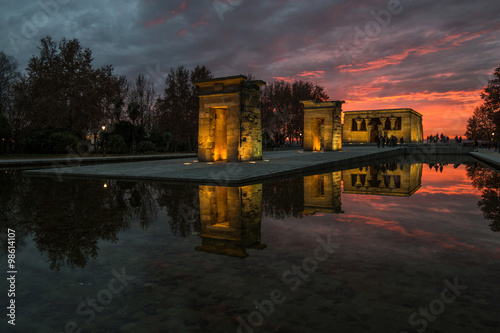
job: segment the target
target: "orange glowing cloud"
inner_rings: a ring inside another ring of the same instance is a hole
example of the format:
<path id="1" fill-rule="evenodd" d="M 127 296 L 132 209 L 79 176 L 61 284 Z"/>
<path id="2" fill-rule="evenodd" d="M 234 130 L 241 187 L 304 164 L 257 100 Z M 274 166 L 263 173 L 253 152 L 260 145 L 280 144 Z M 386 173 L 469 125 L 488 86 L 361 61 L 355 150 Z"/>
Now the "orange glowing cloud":
<path id="1" fill-rule="evenodd" d="M 422 92 L 396 95 L 392 96 L 375 96 L 383 89 L 379 87 L 363 86 L 359 86 L 353 88 L 343 107 L 344 111 L 410 107 L 423 115 L 423 119 L 424 137 L 431 134 L 442 133 L 454 137 L 455 135 L 462 136 L 464 135 L 468 118 L 472 115 L 473 109 L 481 103 L 480 95 L 481 89 L 469 91 L 427 92 Z"/>
<path id="2" fill-rule="evenodd" d="M 201 20 L 192 24 L 191 27 L 192 28 L 194 29 L 198 27 L 198 26 L 207 25 L 209 24 L 205 17 L 204 16 Z"/>
<path id="3" fill-rule="evenodd" d="M 317 78 L 321 78 L 325 75 L 325 71 L 302 71 L 301 73 L 294 75 L 296 76 L 283 77 L 279 77 L 277 76 L 272 78 L 276 80 L 281 80 L 286 82 L 293 83 L 295 80 Z"/>
<path id="4" fill-rule="evenodd" d="M 187 0 L 184 0 L 177 8 L 171 11 L 169 15 L 163 15 L 153 20 L 149 21 L 143 23 L 146 28 L 150 28 L 154 26 L 160 25 L 164 23 L 168 20 L 177 15 L 183 12 L 187 9 Z"/>
<path id="5" fill-rule="evenodd" d="M 326 71 L 303 71 L 303 72 L 297 75 L 297 76 L 302 77 L 317 77 L 315 78 L 323 77 L 325 72 Z"/>
<path id="6" fill-rule="evenodd" d="M 464 33 L 448 36 L 436 41 L 428 46 L 408 49 L 398 54 L 394 54 L 381 59 L 364 63 L 353 64 L 337 66 L 336 68 L 342 72 L 346 72 L 352 74 L 358 74 L 367 71 L 371 71 L 383 68 L 387 66 L 399 64 L 410 55 L 414 55 L 418 56 L 455 48 L 460 46 L 464 43 L 479 37 L 492 31 L 490 28 L 479 32 L 473 33 L 464 32 Z"/>

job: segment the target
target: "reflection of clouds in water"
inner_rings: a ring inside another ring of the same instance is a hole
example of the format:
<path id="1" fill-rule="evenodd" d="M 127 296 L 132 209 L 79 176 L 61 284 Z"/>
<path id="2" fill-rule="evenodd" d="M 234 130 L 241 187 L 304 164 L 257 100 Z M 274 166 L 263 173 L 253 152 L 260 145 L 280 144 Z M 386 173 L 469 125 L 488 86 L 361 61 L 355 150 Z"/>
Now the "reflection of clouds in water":
<path id="1" fill-rule="evenodd" d="M 468 243 L 459 240 L 445 233 L 427 231 L 420 229 L 415 229 L 413 225 L 404 226 L 400 223 L 396 221 L 392 221 L 381 218 L 365 216 L 366 215 L 344 215 L 337 220 L 341 221 L 345 218 L 348 222 L 352 222 L 367 226 L 372 226 L 381 229 L 395 232 L 400 236 L 407 238 L 416 239 L 420 241 L 429 242 L 444 248 L 462 249 L 465 248 L 476 251 L 480 251 L 477 247 Z"/>

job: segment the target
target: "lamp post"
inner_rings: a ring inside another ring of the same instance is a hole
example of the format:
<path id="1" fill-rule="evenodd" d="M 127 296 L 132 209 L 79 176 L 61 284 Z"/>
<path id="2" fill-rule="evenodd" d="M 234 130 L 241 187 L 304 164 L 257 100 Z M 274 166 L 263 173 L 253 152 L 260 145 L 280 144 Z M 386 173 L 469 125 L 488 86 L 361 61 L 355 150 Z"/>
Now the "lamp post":
<path id="1" fill-rule="evenodd" d="M 105 142 L 105 134 L 106 126 L 102 126 L 103 136 L 103 157 L 106 157 Z"/>

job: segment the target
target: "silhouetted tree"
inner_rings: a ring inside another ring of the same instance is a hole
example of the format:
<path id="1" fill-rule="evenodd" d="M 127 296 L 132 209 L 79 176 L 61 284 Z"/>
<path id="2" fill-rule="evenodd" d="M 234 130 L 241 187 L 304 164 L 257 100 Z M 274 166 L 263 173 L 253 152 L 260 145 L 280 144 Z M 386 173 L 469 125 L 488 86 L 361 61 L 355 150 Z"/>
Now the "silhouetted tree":
<path id="1" fill-rule="evenodd" d="M 195 81 L 207 80 L 213 77 L 211 71 L 204 66 L 197 66 L 192 72 L 180 65 L 176 70 L 172 68 L 168 74 L 165 83 L 164 95 L 159 97 L 156 101 L 155 107 L 156 111 L 156 123 L 160 131 L 165 132 L 170 132 L 174 141 L 178 142 L 185 145 L 190 151 L 196 146 L 198 130 L 198 116 L 199 109 L 197 88 L 192 84 Z"/>
<path id="2" fill-rule="evenodd" d="M 475 110 L 472 116 L 468 120 L 466 131 L 465 135 L 466 135 L 468 139 L 481 140 L 488 140 L 492 138 L 492 133 L 495 133 L 495 138 L 500 137 L 500 133 L 497 132 L 500 130 L 500 67 L 495 69 L 495 70 L 493 79 L 489 80 L 488 85 L 486 86 L 481 94 L 483 104 Z"/>
<path id="3" fill-rule="evenodd" d="M 493 110 L 482 105 L 482 106 L 476 108 L 472 116 L 468 119 L 467 123 L 465 136 L 471 140 L 488 140 L 492 138 L 492 133 L 494 133 L 496 128 L 494 123 L 495 115 Z"/>
<path id="4" fill-rule="evenodd" d="M 485 218 L 491 221 L 490 227 L 492 231 L 496 232 L 500 231 L 500 175 L 493 170 L 480 164 L 476 163 L 477 164 L 470 165 L 466 167 L 467 175 L 471 180 L 474 187 L 481 191 L 481 199 L 477 204 L 483 213 Z"/>
<path id="5" fill-rule="evenodd" d="M 284 219 L 288 217 L 301 217 L 301 215 L 304 210 L 304 181 L 302 177 L 300 178 L 292 178 L 273 182 L 263 183 L 262 211 L 267 216 L 276 219 Z"/>
<path id="6" fill-rule="evenodd" d="M 153 108 L 155 100 L 156 94 L 155 88 L 153 83 L 147 80 L 143 74 L 139 74 L 133 84 L 129 86 L 128 97 L 129 103 L 135 103 L 138 105 L 138 109 L 139 113 L 137 119 L 139 120 L 139 124 L 145 127 L 146 131 L 150 133 L 152 126 L 152 118 Z"/>
<path id="7" fill-rule="evenodd" d="M 268 84 L 262 89 L 261 96 L 261 101 L 262 123 L 263 132 L 268 134 L 279 145 L 284 144 L 286 138 L 300 140 L 303 133 L 303 106 L 299 101 L 306 100 L 312 100 L 325 101 L 329 98 L 322 87 L 303 81 L 296 81 L 291 83 L 279 80 Z"/>
<path id="8" fill-rule="evenodd" d="M 31 111 L 26 113 L 26 106 L 17 104 L 20 109 L 16 110 L 28 116 L 31 127 L 42 128 L 49 126 L 68 129 L 82 136 L 90 130 L 98 128 L 110 118 L 115 110 L 114 101 L 121 96 L 121 82 L 125 79 L 113 75 L 113 66 L 106 66 L 95 69 L 92 64 L 93 60 L 91 50 L 82 48 L 78 39 L 67 40 L 63 38 L 57 45 L 49 35 L 41 40 L 39 48 L 40 54 L 31 58 L 26 69 L 27 77 L 15 87 L 19 96 L 25 96 L 30 104 Z"/>

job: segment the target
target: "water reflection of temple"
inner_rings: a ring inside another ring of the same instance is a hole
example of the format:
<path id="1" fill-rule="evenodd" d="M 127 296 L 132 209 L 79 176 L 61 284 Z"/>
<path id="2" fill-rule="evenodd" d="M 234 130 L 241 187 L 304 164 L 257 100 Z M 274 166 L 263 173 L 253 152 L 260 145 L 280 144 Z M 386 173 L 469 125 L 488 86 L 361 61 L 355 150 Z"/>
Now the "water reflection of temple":
<path id="1" fill-rule="evenodd" d="M 304 208 L 303 215 L 312 215 L 318 212 L 325 213 L 344 213 L 341 209 L 341 181 L 342 177 L 340 171 L 336 172 L 333 172 L 311 176 L 304 177 Z"/>
<path id="2" fill-rule="evenodd" d="M 422 164 L 401 164 L 394 163 L 382 165 L 373 166 L 343 171 L 342 180 L 343 178 L 344 193 L 351 194 L 391 195 L 392 196 L 410 196 L 418 190 L 421 186 Z"/>
<path id="3" fill-rule="evenodd" d="M 248 256 L 247 249 L 262 249 L 267 246 L 261 242 L 262 188 L 262 184 L 238 187 L 200 186 L 199 192 L 201 230 L 200 235 L 202 239 L 202 245 L 194 247 L 196 250 L 219 254 L 244 258 Z"/>

